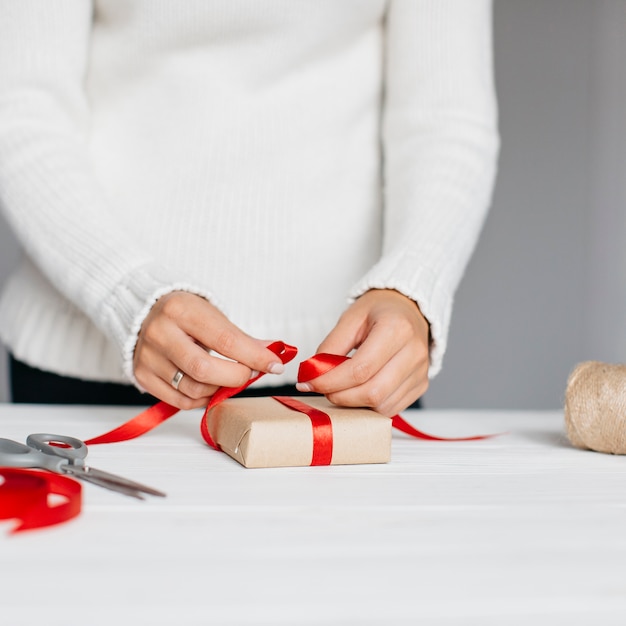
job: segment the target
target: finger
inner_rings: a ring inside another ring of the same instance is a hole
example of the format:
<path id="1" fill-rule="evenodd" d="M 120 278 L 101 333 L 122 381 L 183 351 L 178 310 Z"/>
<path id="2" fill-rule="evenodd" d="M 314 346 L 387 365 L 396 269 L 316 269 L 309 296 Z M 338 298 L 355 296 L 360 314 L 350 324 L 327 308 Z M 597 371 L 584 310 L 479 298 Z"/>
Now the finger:
<path id="1" fill-rule="evenodd" d="M 229 321 L 219 310 L 200 298 L 193 299 L 193 306 L 181 306 L 181 299 L 169 299 L 163 306 L 163 312 L 179 326 L 182 330 L 199 343 L 227 358 L 244 365 L 253 370 L 279 374 L 284 371 L 284 366 L 278 357 L 264 345 L 262 341 L 252 338 Z"/>
<path id="2" fill-rule="evenodd" d="M 197 381 L 192 378 L 179 369 L 174 370 L 174 364 L 172 364 L 172 371 L 174 372 L 169 380 L 163 379 L 173 387 L 173 383 L 174 377 L 178 372 L 182 372 L 182 377 L 178 383 L 177 390 L 187 397 L 194 399 L 210 398 L 221 386 L 217 385 L 208 385 Z"/>
<path id="3" fill-rule="evenodd" d="M 179 341 L 172 344 L 165 356 L 189 378 L 201 384 L 217 386 L 238 387 L 246 383 L 250 378 L 253 372 L 248 366 L 209 354 L 204 348 L 193 341 L 188 336 L 183 334 Z M 162 376 L 166 378 L 164 371 Z"/>
<path id="4" fill-rule="evenodd" d="M 174 338 L 179 334 L 179 341 L 173 341 L 168 345 L 168 349 L 164 353 L 159 347 L 144 343 L 141 349 L 141 355 L 135 361 L 135 376 L 140 384 L 145 387 L 145 381 L 150 379 L 150 374 L 154 374 L 166 382 L 171 383 L 173 376 L 178 369 L 185 374 L 187 379 L 181 391 L 192 397 L 198 398 L 212 395 L 216 387 L 225 386 L 239 386 L 248 380 L 251 372 L 247 367 L 210 356 L 178 328 L 170 336 Z"/>
<path id="5" fill-rule="evenodd" d="M 211 354 L 193 337 L 177 324 L 176 320 L 164 316 L 154 320 L 152 324 L 145 329 L 135 353 L 135 365 L 136 371 L 142 363 L 152 369 L 159 366 L 158 375 L 166 380 L 168 372 L 167 363 L 172 362 L 189 377 L 201 383 L 231 387 L 241 386 L 250 378 L 253 371 L 248 365 L 231 361 Z M 271 355 L 273 362 L 279 361 L 278 357 L 265 347 L 264 343 L 258 340 L 252 340 L 258 345 L 259 349 Z M 279 373 L 285 368 L 280 362 L 280 367 L 270 364 L 271 373 Z"/>
<path id="6" fill-rule="evenodd" d="M 429 384 L 428 375 L 428 369 L 427 367 L 420 370 L 416 370 L 400 384 L 397 388 L 393 389 L 391 394 L 381 403 L 376 408 L 377 411 L 389 417 L 398 414 L 412 404 L 426 392 Z"/>
<path id="7" fill-rule="evenodd" d="M 397 352 L 402 349 L 403 345 L 398 343 L 392 325 L 375 324 L 366 339 L 351 358 L 328 372 L 308 382 L 310 389 L 326 395 L 331 393 L 362 386 L 373 378 L 381 371 Z"/>
<path id="8" fill-rule="evenodd" d="M 154 374 L 150 374 L 143 385 L 146 390 L 154 396 L 171 405 L 183 410 L 189 410 L 206 406 L 209 400 L 209 397 L 201 398 L 191 398 L 184 394 L 180 390 L 175 390 L 170 384 Z"/>
<path id="9" fill-rule="evenodd" d="M 200 383 L 187 374 L 173 363 L 169 362 L 164 375 L 156 374 L 164 381 L 184 395 L 190 398 L 194 399 L 209 398 L 221 387 L 219 385 Z M 178 383 L 175 382 L 177 377 Z"/>
<path id="10" fill-rule="evenodd" d="M 407 368 L 406 360 L 399 356 L 390 361 L 387 367 L 366 383 L 358 387 L 326 395 L 332 403 L 343 406 L 367 406 L 384 415 L 391 416 L 406 408 L 425 392 L 428 386 L 427 366 Z"/>
<path id="11" fill-rule="evenodd" d="M 404 384 L 394 393 L 388 398 L 386 403 L 380 407 L 380 412 L 384 415 L 391 417 L 399 414 L 405 410 L 425 394 L 429 386 L 429 381 L 427 375 L 421 379 L 417 385 L 408 381 Z"/>
<path id="12" fill-rule="evenodd" d="M 145 386 L 144 379 L 149 380 L 152 373 L 159 378 L 173 385 L 173 379 L 176 373 L 180 371 L 186 379 L 184 389 L 181 381 L 178 386 L 179 390 L 190 397 L 198 397 L 210 396 L 214 391 L 216 386 L 196 381 L 177 364 L 171 361 L 168 357 L 152 346 L 143 346 L 143 348 L 140 362 L 135 366 L 135 375 L 138 381 Z"/>
<path id="13" fill-rule="evenodd" d="M 343 355 L 347 355 L 354 349 L 358 347 L 363 340 L 365 336 L 364 324 L 362 318 L 353 314 L 349 309 L 340 318 L 335 326 L 318 347 L 317 352 Z"/>

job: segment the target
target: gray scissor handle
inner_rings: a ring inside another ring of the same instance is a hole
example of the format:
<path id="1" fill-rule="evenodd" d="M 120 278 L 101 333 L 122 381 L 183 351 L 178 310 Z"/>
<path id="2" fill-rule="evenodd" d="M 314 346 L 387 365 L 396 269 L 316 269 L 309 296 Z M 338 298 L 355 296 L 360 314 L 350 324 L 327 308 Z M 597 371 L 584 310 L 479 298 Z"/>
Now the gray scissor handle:
<path id="1" fill-rule="evenodd" d="M 68 461 L 71 465 L 82 466 L 89 450 L 84 442 L 76 438 L 68 436 L 62 435 L 42 433 L 35 433 L 28 436 L 26 440 L 26 445 L 50 456 L 59 457 Z M 60 446 L 50 445 L 54 443 L 63 444 Z"/>
<path id="2" fill-rule="evenodd" d="M 68 466 L 68 461 L 60 456 L 54 456 L 45 454 L 31 447 L 9 439 L 0 438 L 0 466 L 16 467 L 23 468 L 40 468 L 59 473 L 64 473 L 63 466 Z"/>

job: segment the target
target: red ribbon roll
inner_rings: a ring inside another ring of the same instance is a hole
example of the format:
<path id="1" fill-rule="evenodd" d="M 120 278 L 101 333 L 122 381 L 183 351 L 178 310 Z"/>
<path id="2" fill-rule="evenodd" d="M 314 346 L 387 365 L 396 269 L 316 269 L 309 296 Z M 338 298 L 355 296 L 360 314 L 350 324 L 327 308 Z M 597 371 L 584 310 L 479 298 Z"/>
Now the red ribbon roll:
<path id="1" fill-rule="evenodd" d="M 0 519 L 19 519 L 18 525 L 12 529 L 12 533 L 49 526 L 65 522 L 79 515 L 82 503 L 82 487 L 78 482 L 68 477 L 37 470 L 0 467 L 0 496 Z M 51 499 L 55 496 L 61 497 L 62 501 L 55 504 Z"/>

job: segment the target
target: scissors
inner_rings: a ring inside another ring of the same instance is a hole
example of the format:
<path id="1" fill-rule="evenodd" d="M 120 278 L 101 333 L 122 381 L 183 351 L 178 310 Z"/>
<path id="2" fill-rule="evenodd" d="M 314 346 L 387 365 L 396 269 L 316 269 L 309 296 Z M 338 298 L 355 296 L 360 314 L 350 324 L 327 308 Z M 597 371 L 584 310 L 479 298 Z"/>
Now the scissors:
<path id="1" fill-rule="evenodd" d="M 0 438 L 0 466 L 31 468 L 40 468 L 61 474 L 65 474 L 140 499 L 144 499 L 142 494 L 147 494 L 164 497 L 165 493 L 130 480 L 85 465 L 85 459 L 88 453 L 87 445 L 83 441 L 69 436 L 39 433 L 28 435 L 25 445 L 9 439 Z"/>

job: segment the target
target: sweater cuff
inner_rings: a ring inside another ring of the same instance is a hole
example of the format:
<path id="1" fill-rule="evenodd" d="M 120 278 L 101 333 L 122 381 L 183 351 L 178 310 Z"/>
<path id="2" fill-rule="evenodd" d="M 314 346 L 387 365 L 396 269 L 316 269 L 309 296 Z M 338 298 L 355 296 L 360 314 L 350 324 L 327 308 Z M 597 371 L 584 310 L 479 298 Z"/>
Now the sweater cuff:
<path id="1" fill-rule="evenodd" d="M 349 292 L 349 296 L 352 301 L 372 289 L 391 289 L 396 290 L 417 303 L 422 314 L 430 324 L 431 336 L 429 378 L 434 378 L 441 369 L 443 358 L 446 348 L 453 298 L 448 289 L 443 286 L 437 275 L 428 268 L 420 264 L 414 257 L 404 255 L 400 257 L 386 257 L 374 266 Z"/>
<path id="2" fill-rule="evenodd" d="M 174 291 L 183 291 L 195 294 L 215 304 L 212 294 L 190 283 L 177 281 L 172 277 L 164 274 L 162 268 L 142 267 L 131 274 L 128 281 L 121 284 L 116 288 L 110 305 L 104 307 L 101 321 L 118 347 L 122 357 L 122 365 L 125 376 L 141 391 L 145 391 L 139 384 L 134 376 L 133 357 L 140 329 L 149 312 L 158 299 L 165 295 Z"/>

